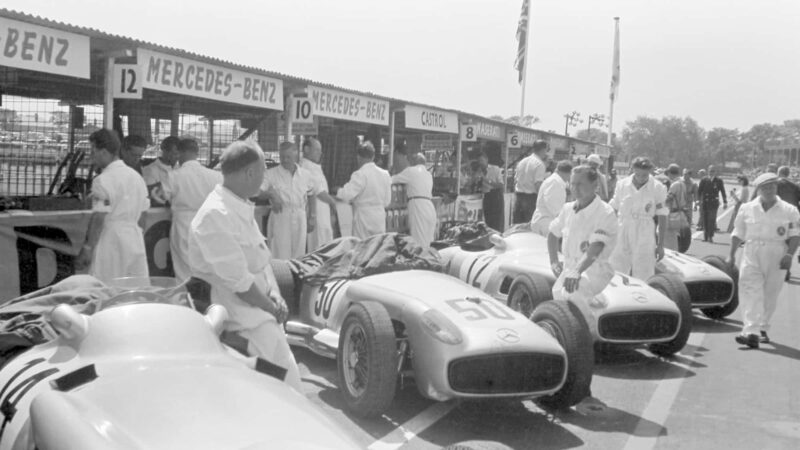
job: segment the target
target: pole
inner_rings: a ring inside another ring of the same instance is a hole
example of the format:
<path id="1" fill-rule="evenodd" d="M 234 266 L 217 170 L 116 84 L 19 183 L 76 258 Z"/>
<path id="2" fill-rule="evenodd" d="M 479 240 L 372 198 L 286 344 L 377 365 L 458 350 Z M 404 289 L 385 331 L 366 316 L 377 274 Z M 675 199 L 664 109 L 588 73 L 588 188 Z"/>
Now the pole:
<path id="1" fill-rule="evenodd" d="M 113 75 L 114 73 L 115 57 L 107 57 L 105 84 L 104 101 L 103 127 L 110 130 L 113 130 L 114 102 L 113 90 L 115 81 Z"/>
<path id="2" fill-rule="evenodd" d="M 607 139 L 607 144 L 610 148 L 612 146 L 613 124 L 613 117 L 615 96 L 618 89 L 619 79 L 619 17 L 614 17 L 615 24 L 614 45 L 612 60 L 612 88 L 610 94 L 609 121 L 609 125 Z"/>
<path id="3" fill-rule="evenodd" d="M 568 129 L 569 125 L 570 117 L 569 115 L 565 115 L 565 130 L 564 135 L 567 136 L 568 136 Z"/>
<path id="4" fill-rule="evenodd" d="M 393 166 L 394 160 L 395 140 L 396 126 L 395 122 L 396 114 L 396 110 L 391 110 L 390 113 L 389 141 L 389 152 L 388 157 L 387 168 L 391 170 Z"/>

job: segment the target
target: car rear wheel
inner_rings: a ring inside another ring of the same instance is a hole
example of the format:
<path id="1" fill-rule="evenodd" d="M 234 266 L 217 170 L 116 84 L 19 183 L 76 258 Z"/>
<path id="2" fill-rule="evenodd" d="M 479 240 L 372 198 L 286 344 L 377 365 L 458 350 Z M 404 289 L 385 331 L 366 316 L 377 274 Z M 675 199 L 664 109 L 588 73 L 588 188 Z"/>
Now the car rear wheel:
<path id="1" fill-rule="evenodd" d="M 585 398 L 591 395 L 591 385 L 594 361 L 592 337 L 580 311 L 571 302 L 562 300 L 554 300 L 540 304 L 533 312 L 531 320 L 553 336 L 565 350 L 567 357 L 567 374 L 565 383 L 560 390 L 551 395 L 538 398 L 537 403 L 544 407 L 552 409 L 566 409 L 578 403 Z"/>
<path id="2" fill-rule="evenodd" d="M 677 335 L 672 340 L 667 342 L 650 344 L 648 349 L 654 354 L 666 357 L 672 356 L 683 348 L 688 340 L 692 326 L 692 308 L 690 295 L 684 283 L 676 277 L 669 275 L 660 274 L 652 276 L 648 281 L 648 285 L 662 293 L 677 305 L 680 313 L 680 326 Z"/>
<path id="3" fill-rule="evenodd" d="M 720 320 L 732 314 L 738 307 L 739 302 L 738 295 L 738 282 L 739 272 L 737 267 L 732 267 L 722 258 L 716 255 L 710 255 L 703 258 L 704 262 L 724 272 L 730 276 L 733 281 L 733 294 L 729 303 L 724 305 L 706 308 L 702 308 L 701 311 L 704 315 L 712 319 Z"/>
<path id="4" fill-rule="evenodd" d="M 678 234 L 678 251 L 681 253 L 686 253 L 691 246 L 692 238 L 691 228 L 687 226 L 681 228 Z"/>
<path id="5" fill-rule="evenodd" d="M 530 318 L 536 308 L 541 304 L 552 299 L 552 290 L 550 285 L 543 277 L 533 274 L 520 274 L 513 280 L 509 290 L 507 306 L 529 318 Z"/>
<path id="6" fill-rule="evenodd" d="M 337 359 L 339 386 L 348 408 L 353 414 L 363 417 L 379 416 L 391 405 L 395 394 L 397 378 L 397 349 L 393 325 L 387 312 L 381 304 L 374 302 L 365 302 L 351 305 L 343 322 L 340 333 Z"/>

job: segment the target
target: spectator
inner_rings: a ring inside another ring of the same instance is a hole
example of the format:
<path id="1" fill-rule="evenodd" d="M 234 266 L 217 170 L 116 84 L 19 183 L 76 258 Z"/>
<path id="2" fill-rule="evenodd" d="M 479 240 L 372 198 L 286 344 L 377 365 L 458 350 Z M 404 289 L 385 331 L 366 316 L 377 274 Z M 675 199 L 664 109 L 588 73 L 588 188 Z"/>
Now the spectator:
<path id="1" fill-rule="evenodd" d="M 515 174 L 515 201 L 513 213 L 513 224 L 529 223 L 536 208 L 538 192 L 541 185 L 545 178 L 546 170 L 545 162 L 547 149 L 547 143 L 542 140 L 536 140 L 533 145 L 533 150 L 532 154 L 521 160 L 516 167 Z"/>
<path id="2" fill-rule="evenodd" d="M 719 194 L 723 199 L 724 208 L 727 209 L 727 198 L 723 182 L 716 174 L 716 168 L 713 166 L 709 166 L 708 171 L 709 177 L 701 181 L 698 187 L 698 194 L 700 198 L 700 207 L 702 211 L 704 223 L 703 225 L 704 237 L 704 241 L 713 243 L 713 238 L 714 234 L 717 229 L 717 214 L 719 207 Z"/>
<path id="3" fill-rule="evenodd" d="M 557 163 L 555 172 L 546 179 L 542 184 L 540 191 L 541 196 L 538 202 L 537 208 L 533 215 L 531 222 L 531 230 L 543 236 L 547 236 L 550 231 L 550 225 L 560 212 L 563 206 L 568 200 L 568 194 L 569 190 L 568 185 L 573 169 L 572 163 L 568 160 L 562 160 Z"/>
<path id="4" fill-rule="evenodd" d="M 141 175 L 142 171 L 141 158 L 147 147 L 147 143 L 145 139 L 138 135 L 129 135 L 123 139 L 120 153 L 120 157 L 125 164 Z"/>
<path id="5" fill-rule="evenodd" d="M 163 186 L 178 160 L 179 155 L 178 146 L 180 141 L 177 137 L 169 136 L 162 141 L 160 146 L 161 150 L 161 154 L 156 160 L 142 168 L 142 175 L 150 193 L 151 203 L 152 206 L 164 206 L 168 203 L 163 192 Z"/>
<path id="6" fill-rule="evenodd" d="M 744 175 L 739 175 L 737 178 L 741 187 L 741 191 L 737 193 L 735 187 L 731 192 L 731 197 L 735 200 L 735 205 L 728 228 L 728 233 L 732 233 L 734 226 L 736 217 L 740 209 L 741 205 L 751 200 L 748 178 Z"/>
<path id="7" fill-rule="evenodd" d="M 778 180 L 777 183 L 777 194 L 781 199 L 800 210 L 800 187 L 788 179 L 790 172 L 790 168 L 787 166 L 781 166 L 777 171 Z"/>

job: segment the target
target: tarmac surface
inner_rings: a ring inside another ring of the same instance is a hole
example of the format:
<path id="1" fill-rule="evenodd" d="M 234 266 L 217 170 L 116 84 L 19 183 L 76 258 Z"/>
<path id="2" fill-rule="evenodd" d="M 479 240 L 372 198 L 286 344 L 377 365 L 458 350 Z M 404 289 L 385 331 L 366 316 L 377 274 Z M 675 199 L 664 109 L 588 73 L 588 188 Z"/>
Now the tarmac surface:
<path id="1" fill-rule="evenodd" d="M 751 351 L 733 341 L 740 328 L 740 310 L 721 322 L 707 319 L 698 311 L 693 315 L 693 333 L 683 351 L 669 359 L 656 357 L 643 348 L 626 348 L 597 355 L 591 397 L 568 411 L 555 413 L 544 411 L 532 402 L 434 402 L 421 397 L 412 381 L 400 390 L 391 409 L 380 419 L 366 420 L 348 416 L 337 388 L 336 363 L 302 349 L 295 350 L 307 396 L 335 421 L 348 429 L 355 440 L 370 450 L 409 449 L 435 449 L 465 441 L 483 441 L 493 444 L 484 448 L 543 449 L 679 449 L 692 448 L 715 449 L 800 449 L 800 326 L 800 267 L 795 256 L 792 278 L 782 291 L 770 334 L 773 342 Z M 728 254 L 730 234 L 717 234 L 714 244 L 694 240 L 688 253 L 697 256 Z"/>

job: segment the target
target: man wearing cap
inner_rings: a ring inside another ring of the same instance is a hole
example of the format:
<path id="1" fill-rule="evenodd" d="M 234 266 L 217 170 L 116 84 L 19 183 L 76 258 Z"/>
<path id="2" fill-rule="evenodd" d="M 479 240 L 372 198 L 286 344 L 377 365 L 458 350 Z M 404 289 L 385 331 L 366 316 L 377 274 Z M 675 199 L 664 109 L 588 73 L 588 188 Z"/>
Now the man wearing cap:
<path id="1" fill-rule="evenodd" d="M 544 161 L 546 159 L 547 143 L 542 140 L 536 140 L 533 145 L 533 150 L 531 154 L 520 161 L 517 165 L 515 171 L 515 202 L 513 212 L 513 224 L 529 223 L 536 208 L 539 189 L 546 176 L 546 167 Z"/>
<path id="2" fill-rule="evenodd" d="M 729 265 L 734 266 L 737 249 L 744 243 L 739 273 L 738 292 L 741 304 L 743 328 L 741 334 L 736 337 L 736 342 L 751 348 L 759 348 L 759 342 L 769 343 L 768 333 L 771 318 L 776 309 L 777 299 L 782 289 L 787 270 L 791 267 L 792 257 L 800 243 L 800 212 L 777 196 L 777 174 L 765 173 L 756 178 L 754 183 L 758 196 L 755 200 L 742 205 L 736 218 L 730 248 Z"/>
<path id="3" fill-rule="evenodd" d="M 288 308 L 281 294 L 270 264 L 271 255 L 254 217 L 254 204 L 248 199 L 257 195 L 262 184 L 265 170 L 264 154 L 258 145 L 251 141 L 235 141 L 226 148 L 220 159 L 223 182 L 210 193 L 191 222 L 188 259 L 193 275 L 211 285 L 210 301 L 226 307 L 229 317 L 225 324 L 225 330 L 237 333 L 248 341 L 247 353 L 260 357 L 286 370 L 285 381 L 302 393 L 299 371 L 282 327 L 288 315 Z"/>
<path id="4" fill-rule="evenodd" d="M 317 194 L 315 202 L 316 204 L 316 222 L 313 230 L 308 230 L 307 241 L 307 251 L 310 252 L 315 250 L 333 240 L 333 232 L 331 220 L 330 206 L 335 206 L 335 200 L 328 194 L 328 184 L 320 163 L 322 155 L 322 145 L 317 139 L 309 138 L 303 142 L 303 157 L 299 163 L 300 167 L 306 170 L 311 175 Z"/>
<path id="5" fill-rule="evenodd" d="M 587 164 L 594 168 L 598 173 L 598 177 L 597 194 L 602 200 L 607 202 L 609 200 L 608 189 L 607 181 L 605 176 L 602 172 L 603 162 L 602 158 L 597 154 L 591 154 L 587 159 Z"/>
<path id="6" fill-rule="evenodd" d="M 543 236 L 547 236 L 550 231 L 550 225 L 560 212 L 567 201 L 569 188 L 568 187 L 573 168 L 572 164 L 568 159 L 557 162 L 556 169 L 542 184 L 540 191 L 540 197 L 537 203 L 537 208 L 534 212 L 531 222 L 531 230 Z"/>
<path id="7" fill-rule="evenodd" d="M 277 259 L 288 259 L 297 258 L 305 254 L 307 231 L 314 231 L 316 216 L 316 204 L 314 200 L 317 192 L 317 187 L 310 173 L 297 164 L 297 146 L 291 142 L 282 142 L 279 148 L 280 165 L 267 170 L 262 184 L 261 191 L 266 193 L 270 200 L 270 212 L 268 220 L 267 237 L 273 256 Z"/>
<path id="8" fill-rule="evenodd" d="M 684 224 L 688 222 L 687 210 L 689 209 L 686 202 L 686 186 L 680 177 L 681 173 L 680 167 L 676 164 L 670 164 L 665 173 L 669 179 L 670 185 L 668 191 L 666 203 L 671 217 L 675 217 L 676 213 L 686 217 L 686 222 L 680 222 Z M 678 236 L 681 230 L 680 226 L 676 226 L 669 221 L 665 235 L 664 247 L 669 249 L 677 251 L 679 247 L 678 242 Z"/>
<path id="9" fill-rule="evenodd" d="M 552 269 L 557 278 L 552 290 L 555 299 L 576 300 L 577 307 L 588 310 L 588 302 L 595 296 L 604 290 L 614 275 L 614 270 L 608 259 L 616 243 L 618 228 L 617 218 L 612 207 L 603 201 L 596 195 L 597 171 L 588 165 L 580 165 L 573 170 L 571 176 L 571 189 L 577 199 L 564 205 L 555 219 L 549 226 L 548 249 Z M 563 238 L 563 264 L 558 260 L 559 238 Z"/>
<path id="10" fill-rule="evenodd" d="M 665 186 L 649 175 L 654 166 L 648 158 L 638 157 L 632 161 L 633 174 L 619 181 L 614 196 L 609 204 L 617 211 L 619 224 L 619 239 L 610 260 L 615 270 L 646 280 L 655 274 L 655 263 L 664 256 L 664 241 L 666 230 L 666 218 L 668 211 L 666 204 L 667 191 Z M 657 231 L 654 227 L 656 223 L 653 218 L 657 218 Z"/>
<path id="11" fill-rule="evenodd" d="M 188 262 L 188 238 L 191 222 L 201 205 L 217 185 L 222 183 L 222 174 L 218 171 L 205 167 L 197 160 L 199 153 L 199 147 L 195 139 L 181 139 L 178 145 L 180 167 L 170 172 L 166 181 L 163 185 L 164 198 L 169 202 L 172 215 L 170 235 L 170 248 L 174 273 L 176 278 L 180 280 L 186 280 L 192 275 Z"/>
<path id="12" fill-rule="evenodd" d="M 336 198 L 342 201 L 352 203 L 354 211 L 353 216 L 353 235 L 359 238 L 364 239 L 375 234 L 386 233 L 386 213 L 385 209 L 391 202 L 391 177 L 388 172 L 376 166 L 374 162 L 375 150 L 372 144 L 367 141 L 357 149 L 357 159 L 359 167 L 351 176 L 350 180 L 336 193 Z"/>
<path id="13" fill-rule="evenodd" d="M 708 178 L 701 179 L 698 189 L 698 193 L 703 220 L 704 241 L 709 242 L 713 242 L 713 237 L 717 227 L 717 213 L 720 205 L 719 200 L 720 194 L 723 199 L 724 208 L 727 209 L 727 198 L 723 182 L 717 175 L 716 169 L 713 165 L 708 167 Z"/>

